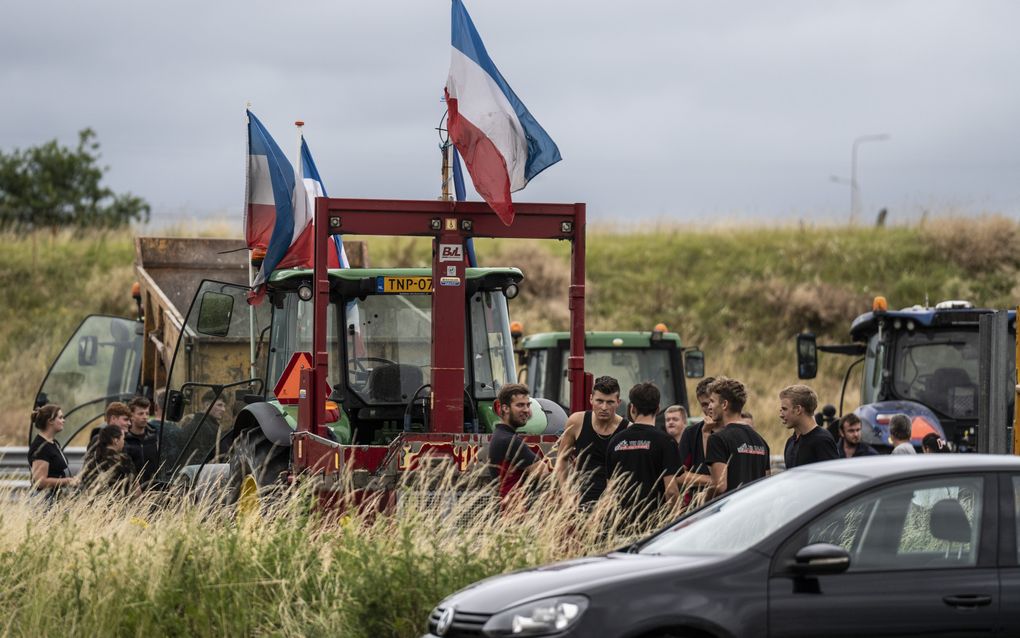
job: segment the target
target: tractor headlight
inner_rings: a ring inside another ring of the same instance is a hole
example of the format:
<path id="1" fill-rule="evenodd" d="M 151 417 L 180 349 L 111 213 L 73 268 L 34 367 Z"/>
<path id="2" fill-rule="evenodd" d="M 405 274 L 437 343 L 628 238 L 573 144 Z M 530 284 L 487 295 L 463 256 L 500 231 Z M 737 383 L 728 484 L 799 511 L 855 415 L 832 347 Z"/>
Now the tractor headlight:
<path id="1" fill-rule="evenodd" d="M 588 606 L 588 600 L 585 596 L 569 595 L 538 600 L 520 605 L 495 614 L 483 627 L 483 633 L 489 636 L 537 636 L 564 631 L 579 621 Z"/>

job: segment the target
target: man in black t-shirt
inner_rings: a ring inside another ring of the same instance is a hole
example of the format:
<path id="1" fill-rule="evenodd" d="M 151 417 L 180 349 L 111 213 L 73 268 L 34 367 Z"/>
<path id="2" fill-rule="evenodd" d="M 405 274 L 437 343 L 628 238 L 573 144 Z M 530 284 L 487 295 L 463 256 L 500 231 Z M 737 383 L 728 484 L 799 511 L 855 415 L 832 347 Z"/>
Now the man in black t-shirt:
<path id="1" fill-rule="evenodd" d="M 843 416 L 839 423 L 840 438 L 837 442 L 837 452 L 840 458 L 848 458 L 877 455 L 877 451 L 870 445 L 862 441 L 862 425 L 858 416 L 852 413 Z"/>
<path id="2" fill-rule="evenodd" d="M 708 413 L 721 426 L 709 436 L 706 454 L 706 462 L 710 468 L 712 483 L 708 489 L 708 498 L 732 491 L 744 484 L 768 476 L 770 469 L 770 452 L 767 444 L 759 434 L 748 425 L 740 422 L 740 415 L 746 401 L 746 390 L 741 382 L 720 376 L 708 388 L 709 396 Z"/>
<path id="3" fill-rule="evenodd" d="M 622 495 L 621 505 L 629 510 L 629 520 L 634 523 L 645 513 L 654 512 L 666 502 L 674 503 L 679 495 L 675 475 L 681 471 L 678 447 L 672 437 L 655 427 L 655 421 L 660 399 L 660 392 L 654 384 L 645 382 L 637 385 L 630 390 L 628 408 L 631 424 L 624 430 L 614 435 L 609 444 L 606 469 L 606 475 L 617 481 L 626 481 L 617 493 Z"/>
<path id="4" fill-rule="evenodd" d="M 526 476 L 540 475 L 546 471 L 546 467 L 517 434 L 517 430 L 525 425 L 531 417 L 529 389 L 521 384 L 507 384 L 501 387 L 494 407 L 501 420 L 497 425 L 488 445 L 488 464 L 490 476 L 494 481 L 498 481 L 498 490 L 501 501 L 505 506 L 507 499 L 524 480 Z"/>
<path id="5" fill-rule="evenodd" d="M 785 446 L 784 454 L 786 469 L 817 462 L 839 458 L 834 439 L 827 429 L 819 426 L 813 416 L 817 405 L 817 396 L 809 386 L 797 384 L 786 387 L 779 393 L 780 403 L 780 418 L 787 428 L 794 430 Z"/>

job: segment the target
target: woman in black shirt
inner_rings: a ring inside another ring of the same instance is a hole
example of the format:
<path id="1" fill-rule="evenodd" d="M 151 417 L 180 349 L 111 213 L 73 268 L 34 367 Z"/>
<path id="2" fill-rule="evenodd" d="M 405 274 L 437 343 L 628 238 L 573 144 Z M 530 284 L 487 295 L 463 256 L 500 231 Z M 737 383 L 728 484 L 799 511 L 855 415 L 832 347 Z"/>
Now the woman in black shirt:
<path id="1" fill-rule="evenodd" d="M 32 417 L 33 426 L 40 431 L 30 444 L 28 457 L 33 485 L 38 490 L 45 492 L 48 498 L 52 498 L 60 488 L 78 485 L 78 479 L 71 476 L 68 465 L 59 445 L 54 440 L 56 434 L 64 429 L 64 414 L 58 405 L 48 404 L 34 410 Z"/>

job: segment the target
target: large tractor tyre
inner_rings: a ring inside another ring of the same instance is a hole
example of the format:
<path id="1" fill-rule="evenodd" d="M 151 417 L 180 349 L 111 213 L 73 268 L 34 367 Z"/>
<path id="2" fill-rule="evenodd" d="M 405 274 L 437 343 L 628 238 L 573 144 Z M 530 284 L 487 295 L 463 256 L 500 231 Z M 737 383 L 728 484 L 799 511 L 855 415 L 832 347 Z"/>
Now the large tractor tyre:
<path id="1" fill-rule="evenodd" d="M 290 457 L 290 448 L 277 445 L 267 439 L 261 429 L 256 428 L 241 432 L 236 438 L 229 455 L 229 488 L 227 492 L 227 502 L 237 507 L 239 514 L 261 512 L 268 503 L 279 497 L 286 486 L 286 474 L 288 470 Z"/>

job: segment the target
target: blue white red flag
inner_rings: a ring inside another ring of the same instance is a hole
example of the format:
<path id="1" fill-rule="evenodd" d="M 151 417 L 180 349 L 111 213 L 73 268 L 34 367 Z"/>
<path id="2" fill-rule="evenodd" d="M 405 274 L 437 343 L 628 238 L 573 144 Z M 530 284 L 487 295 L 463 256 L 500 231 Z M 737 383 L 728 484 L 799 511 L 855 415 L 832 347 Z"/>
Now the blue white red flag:
<path id="1" fill-rule="evenodd" d="M 452 56 L 446 91 L 449 119 L 448 127 L 452 141 L 464 159 L 476 190 L 507 226 L 512 222 L 514 214 L 510 193 L 523 189 L 534 176 L 561 159 L 557 146 L 526 108 L 500 73 L 487 53 L 478 33 L 461 0 L 452 0 Z"/>
<path id="2" fill-rule="evenodd" d="M 278 208 L 290 209 L 293 188 L 293 171 L 288 160 L 263 125 L 253 113 L 246 111 L 248 122 L 248 156 L 245 219 L 244 227 L 246 242 L 249 249 L 267 249 L 277 224 L 285 227 L 287 218 L 293 216 L 291 211 L 278 216 Z"/>
<path id="3" fill-rule="evenodd" d="M 328 197 L 325 187 L 311 154 L 306 141 L 302 135 L 301 144 L 301 159 L 303 178 L 305 189 L 312 207 L 314 207 L 314 201 L 316 197 Z M 349 268 L 350 266 L 340 235 L 332 236 L 338 262 L 340 268 Z"/>
<path id="4" fill-rule="evenodd" d="M 311 268 L 313 264 L 314 242 L 312 207 L 314 200 L 309 198 L 302 172 L 303 162 L 299 163 L 297 173 L 266 129 L 252 113 L 247 111 L 249 151 L 245 229 L 246 240 L 250 248 L 261 247 L 266 251 L 261 267 L 252 284 L 254 291 L 250 298 L 253 303 L 260 303 L 264 285 L 277 268 Z M 339 264 L 336 253 L 330 250 L 329 266 L 336 268 Z"/>

